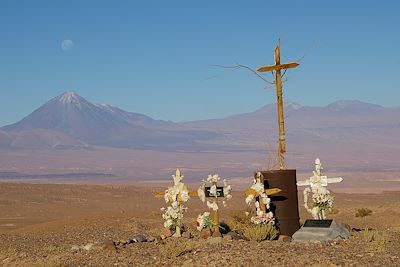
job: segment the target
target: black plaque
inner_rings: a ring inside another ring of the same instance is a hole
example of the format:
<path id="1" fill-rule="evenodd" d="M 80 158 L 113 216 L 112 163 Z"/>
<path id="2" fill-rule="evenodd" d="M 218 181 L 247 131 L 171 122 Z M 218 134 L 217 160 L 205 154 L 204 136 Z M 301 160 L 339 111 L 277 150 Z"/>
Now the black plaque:
<path id="1" fill-rule="evenodd" d="M 217 187 L 217 197 L 224 197 L 223 188 L 224 187 Z M 210 193 L 210 191 L 211 187 L 205 187 L 205 196 L 208 197 L 215 197 L 214 195 Z"/>
<path id="2" fill-rule="evenodd" d="M 307 227 L 324 228 L 329 228 L 331 225 L 333 220 L 329 219 L 331 220 L 306 220 L 303 226 L 303 227 Z"/>

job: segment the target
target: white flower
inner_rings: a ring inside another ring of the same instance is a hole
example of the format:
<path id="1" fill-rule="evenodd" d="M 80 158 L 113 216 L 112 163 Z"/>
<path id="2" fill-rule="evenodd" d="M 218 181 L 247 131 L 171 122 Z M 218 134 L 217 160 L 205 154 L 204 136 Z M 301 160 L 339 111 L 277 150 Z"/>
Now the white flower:
<path id="1" fill-rule="evenodd" d="M 223 192 L 225 196 L 230 194 L 231 190 L 231 186 L 229 185 L 225 185 L 223 188 Z M 226 181 L 225 179 L 224 181 Z"/>
<path id="2" fill-rule="evenodd" d="M 303 192 L 304 198 L 304 206 L 308 212 L 312 215 L 314 219 L 325 219 L 325 211 L 327 210 L 331 210 L 333 203 L 333 198 L 330 194 L 329 190 L 321 186 L 317 186 L 319 185 L 309 188 L 305 188 Z M 308 194 L 312 192 L 312 202 L 313 204 L 311 209 L 308 205 Z"/>
<path id="3" fill-rule="evenodd" d="M 313 207 L 311 211 L 311 213 L 314 219 L 318 219 L 319 208 L 317 207 Z"/>
<path id="4" fill-rule="evenodd" d="M 224 187 L 223 188 L 223 192 L 219 192 L 218 189 L 218 181 L 221 179 L 218 174 L 210 175 L 212 174 L 208 175 L 208 176 L 207 180 L 202 180 L 203 184 L 198 188 L 197 193 L 201 201 L 206 202 L 208 208 L 213 209 L 215 212 L 219 208 L 217 203 L 216 202 L 207 200 L 207 203 L 205 193 L 206 183 L 210 183 L 211 184 L 209 188 L 209 196 L 215 200 L 215 197 L 219 197 L 222 198 L 223 196 L 222 203 L 223 204 L 225 208 L 227 204 L 227 201 L 231 199 L 232 195 L 230 194 L 231 190 L 231 186 L 229 185 L 228 184 L 226 179 L 223 180 Z"/>
<path id="5" fill-rule="evenodd" d="M 207 201 L 207 207 L 214 210 L 214 211 L 218 210 L 218 206 L 216 202 L 213 202 Z"/>
<path id="6" fill-rule="evenodd" d="M 180 197 L 181 195 L 181 199 L 183 202 L 187 202 L 189 199 L 190 198 L 189 193 L 188 191 L 181 191 Z"/>
<path id="7" fill-rule="evenodd" d="M 210 213 L 209 212 L 205 212 L 201 215 L 200 213 L 198 216 L 196 220 L 196 226 L 197 230 L 201 231 L 206 225 L 207 221 L 208 221 L 212 220 L 209 217 Z"/>
<path id="8" fill-rule="evenodd" d="M 274 219 L 273 214 L 271 211 L 267 212 L 262 209 L 261 208 L 265 206 L 268 211 L 269 209 L 271 200 L 265 192 L 264 184 L 259 180 L 261 179 L 254 179 L 250 189 L 254 190 L 257 193 L 247 195 L 245 201 L 247 205 L 251 205 L 250 204 L 254 199 L 255 201 L 254 203 L 256 211 L 256 216 L 252 216 L 250 219 L 252 223 L 257 224 L 270 224 L 268 223 L 274 224 Z M 256 200 L 255 195 L 259 196 L 258 197 L 258 200 Z"/>
<path id="9" fill-rule="evenodd" d="M 167 219 L 165 223 L 165 227 L 168 228 L 169 228 L 173 225 L 173 221 L 171 219 Z"/>
<path id="10" fill-rule="evenodd" d="M 179 205 L 177 201 L 174 201 L 174 203 L 173 201 L 171 205 L 173 209 L 177 209 Z"/>
<path id="11" fill-rule="evenodd" d="M 247 205 L 251 205 L 250 204 L 254 197 L 254 195 L 251 195 L 251 194 L 247 196 L 245 200 L 245 201 Z"/>
<path id="12" fill-rule="evenodd" d="M 165 228 L 174 229 L 181 226 L 184 212 L 187 211 L 187 208 L 183 206 L 182 202 L 186 202 L 190 199 L 189 193 L 185 184 L 181 182 L 183 176 L 178 169 L 175 176 L 173 174 L 174 181 L 174 185 L 165 190 L 164 195 L 165 202 L 171 204 L 166 208 L 161 208 L 162 217 L 165 221 L 164 224 Z"/>
<path id="13" fill-rule="evenodd" d="M 174 186 L 172 189 L 171 195 L 172 199 L 172 201 L 177 201 L 177 196 L 179 195 L 180 191 L 178 186 Z"/>
<path id="14" fill-rule="evenodd" d="M 265 194 L 262 198 L 262 200 L 265 205 L 269 205 L 271 201 L 271 199 L 266 195 Z"/>
<path id="15" fill-rule="evenodd" d="M 217 196 L 217 188 L 216 184 L 215 184 L 211 186 L 210 189 L 210 196 L 218 197 Z"/>
<path id="16" fill-rule="evenodd" d="M 200 186 L 197 191 L 198 196 L 202 202 L 205 202 L 206 196 L 205 198 L 204 186 Z"/>
<path id="17" fill-rule="evenodd" d="M 196 220 L 196 226 L 197 230 L 201 231 L 204 227 L 205 223 L 203 219 L 203 216 L 200 214 L 199 214 Z"/>
<path id="18" fill-rule="evenodd" d="M 217 183 L 220 179 L 219 175 L 217 174 L 213 174 L 215 175 L 208 175 L 207 181 L 211 183 Z"/>
<path id="19" fill-rule="evenodd" d="M 258 193 L 259 193 L 259 194 L 264 192 L 264 185 L 262 183 L 258 183 L 258 182 L 254 184 L 250 187 L 253 189 Z"/>
<path id="20" fill-rule="evenodd" d="M 166 203 L 170 202 L 169 201 L 169 190 L 165 190 L 164 197 Z"/>

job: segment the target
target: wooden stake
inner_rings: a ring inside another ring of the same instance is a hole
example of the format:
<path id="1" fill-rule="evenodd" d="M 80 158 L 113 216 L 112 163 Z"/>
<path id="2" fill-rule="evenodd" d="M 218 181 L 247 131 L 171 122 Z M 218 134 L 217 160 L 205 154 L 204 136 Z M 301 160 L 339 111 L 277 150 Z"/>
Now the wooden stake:
<path id="1" fill-rule="evenodd" d="M 214 210 L 214 224 L 213 237 L 221 237 L 221 234 L 219 230 L 219 218 L 218 209 L 216 210 Z M 218 198 L 217 193 L 215 196 L 214 203 L 216 203 L 218 206 Z M 217 183 L 213 183 L 213 185 L 217 186 Z"/>
<path id="2" fill-rule="evenodd" d="M 277 103 L 278 114 L 279 136 L 279 147 L 278 158 L 280 169 L 285 169 L 284 154 L 286 151 L 285 137 L 284 120 L 283 104 L 282 95 L 282 88 L 281 71 L 279 68 L 277 71 L 276 69 L 275 80 L 276 85 Z M 278 67 L 280 64 L 280 49 L 278 44 L 275 49 L 275 63 Z"/>
<path id="3" fill-rule="evenodd" d="M 281 69 L 296 68 L 299 64 L 295 62 L 284 64 L 280 64 L 280 47 L 279 42 L 274 51 L 275 55 L 275 65 L 267 66 L 260 67 L 257 71 L 262 72 L 271 71 L 275 71 L 275 80 L 277 100 L 278 120 L 279 137 L 278 158 L 279 165 L 281 170 L 285 168 L 284 154 L 286 151 L 285 135 L 284 120 L 283 102 L 282 95 L 282 90 Z"/>

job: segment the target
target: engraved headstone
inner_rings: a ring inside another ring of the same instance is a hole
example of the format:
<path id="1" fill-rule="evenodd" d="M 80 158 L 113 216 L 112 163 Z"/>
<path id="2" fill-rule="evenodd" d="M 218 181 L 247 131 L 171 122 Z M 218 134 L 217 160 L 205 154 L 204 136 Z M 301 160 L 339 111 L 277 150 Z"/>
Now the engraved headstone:
<path id="1" fill-rule="evenodd" d="M 299 230 L 294 233 L 292 237 L 293 241 L 328 241 L 338 239 L 349 239 L 350 233 L 348 229 L 332 220 L 307 220 L 304 224 Z"/>

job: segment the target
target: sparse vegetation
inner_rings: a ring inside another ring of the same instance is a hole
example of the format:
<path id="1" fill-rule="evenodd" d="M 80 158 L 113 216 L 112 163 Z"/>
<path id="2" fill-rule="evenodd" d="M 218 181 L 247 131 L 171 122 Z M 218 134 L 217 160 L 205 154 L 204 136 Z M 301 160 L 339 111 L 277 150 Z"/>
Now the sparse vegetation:
<path id="1" fill-rule="evenodd" d="M 171 238 L 169 241 L 159 247 L 160 254 L 164 257 L 170 259 L 178 257 L 191 252 L 198 248 L 200 245 L 199 243 L 193 240 L 182 240 L 181 238 L 177 239 Z"/>
<path id="2" fill-rule="evenodd" d="M 397 227 L 392 227 L 392 231 L 399 233 L 400 233 L 400 226 L 395 226 Z"/>
<path id="3" fill-rule="evenodd" d="M 368 216 L 372 214 L 372 210 L 371 210 L 367 208 L 360 208 L 360 210 L 359 208 L 355 214 L 355 217 L 364 217 Z"/>
<path id="4" fill-rule="evenodd" d="M 248 217 L 243 211 L 235 211 L 231 213 L 231 218 L 232 218 L 229 222 L 230 227 L 232 231 L 244 232 L 242 231 L 247 227 L 252 225 L 252 224 L 249 217 L 250 215 L 249 213 Z M 248 211 L 252 212 L 254 211 L 250 210 Z"/>
<path id="5" fill-rule="evenodd" d="M 263 224 L 259 225 L 249 226 L 245 228 L 243 233 L 245 237 L 251 241 L 255 241 L 259 242 L 265 240 L 272 240 L 276 238 L 278 234 L 278 232 L 275 227 L 271 224 Z"/>
<path id="6" fill-rule="evenodd" d="M 384 232 L 380 232 L 375 230 L 365 229 L 363 233 L 363 237 L 364 241 L 368 243 L 365 249 L 369 252 L 384 252 L 386 249 L 386 244 L 388 243 L 389 239 L 386 233 Z"/>
<path id="7" fill-rule="evenodd" d="M 375 238 L 376 232 L 373 230 L 371 230 L 367 228 L 365 230 L 364 228 L 363 237 L 364 241 L 369 242 L 371 242 L 375 240 Z"/>
<path id="8" fill-rule="evenodd" d="M 250 217 L 254 215 L 254 210 L 248 208 L 248 214 L 242 211 L 236 211 L 231 214 L 231 218 L 230 224 L 231 230 L 243 234 L 243 236 L 249 240 L 254 241 L 273 240 L 278 236 L 278 230 L 273 225 L 269 224 L 265 224 L 255 225 L 250 221 Z"/>
<path id="9" fill-rule="evenodd" d="M 330 209 L 332 210 L 329 211 L 330 214 L 338 214 L 339 213 L 339 209 L 334 207 Z"/>

